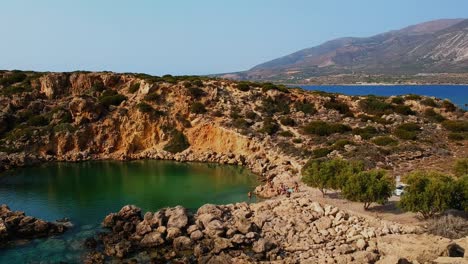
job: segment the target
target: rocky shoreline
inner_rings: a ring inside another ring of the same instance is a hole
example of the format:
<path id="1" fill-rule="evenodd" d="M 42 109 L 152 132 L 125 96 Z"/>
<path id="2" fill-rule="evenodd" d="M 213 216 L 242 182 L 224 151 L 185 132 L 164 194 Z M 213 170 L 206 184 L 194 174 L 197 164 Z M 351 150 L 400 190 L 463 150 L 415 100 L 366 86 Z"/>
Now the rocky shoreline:
<path id="1" fill-rule="evenodd" d="M 85 259 L 85 263 L 103 263 L 113 257 L 136 263 L 258 263 L 262 262 L 275 263 L 411 263 L 431 261 L 443 256 L 456 260 L 462 259 L 457 251 L 449 250 L 454 247 L 466 248 L 468 241 L 461 240 L 457 242 L 439 239 L 437 249 L 422 245 L 417 251 L 406 252 L 398 247 L 399 252 L 394 247 L 400 237 L 417 241 L 423 231 L 420 227 L 405 226 L 391 222 L 357 216 L 333 206 L 320 204 L 312 200 L 306 192 L 292 194 L 290 198 L 280 197 L 253 204 L 241 203 L 222 205 L 203 204 L 194 215 L 181 206 L 162 209 L 154 213 L 148 212 L 143 215 L 140 209 L 131 205 L 125 206 L 118 212 L 107 215 L 102 224 L 109 231 L 88 239 L 85 244 L 92 250 Z M 435 237 L 425 238 L 434 241 Z"/>
<path id="2" fill-rule="evenodd" d="M 36 238 L 40 238 L 62 234 L 63 233 L 72 226 L 71 222 L 65 219 L 59 222 L 49 222 L 30 216 L 26 216 L 24 212 L 20 211 L 11 211 L 7 205 L 0 205 L 0 248 L 13 245 L 17 242 L 23 243 L 28 240 Z"/>

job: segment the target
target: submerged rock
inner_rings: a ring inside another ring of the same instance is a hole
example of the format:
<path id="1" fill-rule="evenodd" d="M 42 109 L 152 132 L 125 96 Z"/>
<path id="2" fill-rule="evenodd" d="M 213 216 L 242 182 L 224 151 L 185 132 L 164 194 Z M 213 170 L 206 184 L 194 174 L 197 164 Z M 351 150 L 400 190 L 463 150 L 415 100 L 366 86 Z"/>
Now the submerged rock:
<path id="1" fill-rule="evenodd" d="M 11 211 L 7 205 L 0 205 L 0 247 L 2 247 L 13 241 L 20 239 L 31 239 L 50 236 L 63 233 L 71 226 L 71 222 L 47 222 L 41 219 L 25 215 L 25 213 L 20 211 Z"/>

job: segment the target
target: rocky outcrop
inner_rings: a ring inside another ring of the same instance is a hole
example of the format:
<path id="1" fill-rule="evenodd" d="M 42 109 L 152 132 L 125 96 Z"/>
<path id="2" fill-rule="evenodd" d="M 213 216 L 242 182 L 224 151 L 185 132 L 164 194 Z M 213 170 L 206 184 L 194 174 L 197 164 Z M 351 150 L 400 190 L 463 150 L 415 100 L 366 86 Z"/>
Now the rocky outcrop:
<path id="1" fill-rule="evenodd" d="M 226 205 L 205 204 L 194 214 L 179 206 L 172 208 L 166 208 L 154 213 L 148 212 L 142 216 L 140 209 L 134 206 L 125 206 L 117 213 L 113 213 L 104 218 L 103 225 L 110 231 L 99 235 L 96 247 L 88 256 L 89 263 L 98 258 L 103 259 L 115 257 L 124 259 L 131 255 L 135 260 L 162 262 L 173 261 L 205 263 L 250 263 L 262 261 L 288 263 L 376 263 L 406 263 L 401 261 L 431 261 L 440 257 L 454 258 L 463 256 L 464 248 L 447 239 L 443 241 L 436 237 L 419 234 L 419 229 L 388 222 L 356 216 L 332 206 L 320 204 L 311 200 L 307 193 L 295 193 L 289 198 L 273 199 L 253 204 L 241 203 Z M 431 243 L 438 243 L 436 249 Z M 148 253 L 152 256 L 149 260 Z"/>
<path id="2" fill-rule="evenodd" d="M 71 222 L 52 223 L 30 216 L 26 216 L 24 212 L 18 211 L 11 211 L 7 205 L 0 205 L 0 248 L 5 246 L 14 241 L 20 239 L 30 239 L 60 234 L 66 231 L 71 226 Z"/>

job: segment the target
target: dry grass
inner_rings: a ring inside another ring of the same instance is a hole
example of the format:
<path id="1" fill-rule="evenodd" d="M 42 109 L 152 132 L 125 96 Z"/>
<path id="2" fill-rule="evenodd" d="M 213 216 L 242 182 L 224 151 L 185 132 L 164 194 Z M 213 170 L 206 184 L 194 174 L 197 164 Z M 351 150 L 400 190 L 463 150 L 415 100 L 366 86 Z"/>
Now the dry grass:
<path id="1" fill-rule="evenodd" d="M 468 236 L 468 221 L 465 217 L 449 215 L 444 215 L 437 218 L 431 219 L 428 223 L 428 232 L 432 234 L 452 239 L 456 239 Z"/>

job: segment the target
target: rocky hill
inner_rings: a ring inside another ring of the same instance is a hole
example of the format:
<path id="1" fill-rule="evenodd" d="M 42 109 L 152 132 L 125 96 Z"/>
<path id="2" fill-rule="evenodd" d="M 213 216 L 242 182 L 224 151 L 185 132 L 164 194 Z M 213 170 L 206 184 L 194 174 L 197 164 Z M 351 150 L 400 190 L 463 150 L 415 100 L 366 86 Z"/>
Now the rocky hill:
<path id="1" fill-rule="evenodd" d="M 292 89 L 269 83 L 252 83 L 192 76 L 169 76 L 157 77 L 141 74 L 119 74 L 107 72 L 41 73 L 2 71 L 0 75 L 0 170 L 50 161 L 78 161 L 98 159 L 165 159 L 246 165 L 261 178 L 262 184 L 255 189 L 256 193 L 265 197 L 277 196 L 277 187 L 300 182 L 300 170 L 309 158 L 336 157 L 364 161 L 366 168 L 384 168 L 394 175 L 400 175 L 415 168 L 439 168 L 454 158 L 468 156 L 468 115 L 448 101 L 414 95 L 394 97 L 350 96 Z M 335 207 L 313 203 L 307 191 L 250 205 L 244 203 L 221 206 L 204 205 L 194 216 L 181 207 L 169 208 L 142 216 L 141 210 L 133 206 L 126 206 L 118 213 L 109 215 L 102 224 L 112 230 L 85 241 L 86 246 L 92 249 L 86 263 L 102 263 L 111 256 L 131 258 L 144 263 L 176 260 L 185 263 L 250 263 L 258 261 L 279 261 L 283 263 L 373 263 L 380 259 L 395 263 L 402 261 L 453 261 L 440 256 L 455 257 L 462 262 L 466 240 L 454 241 L 433 236 L 418 235 L 418 229 L 359 217 Z"/>
<path id="2" fill-rule="evenodd" d="M 393 98 L 348 96 L 291 89 L 279 85 L 241 82 L 197 77 L 157 77 L 136 74 L 94 73 L 78 72 L 68 73 L 2 72 L 0 76 L 0 169 L 4 169 L 45 161 L 75 161 L 95 159 L 115 159 L 119 160 L 147 158 L 204 161 L 245 165 L 274 183 L 297 181 L 300 167 L 311 157 L 340 157 L 365 160 L 368 168 L 378 167 L 388 169 L 397 174 L 410 170 L 416 162 L 449 159 L 455 156 L 463 156 L 466 151 L 467 127 L 467 115 L 447 101 L 411 95 Z M 259 187 L 257 191 L 267 196 L 271 195 L 268 188 Z"/>
<path id="3" fill-rule="evenodd" d="M 268 80 L 288 82 L 310 82 L 312 78 L 334 75 L 353 75 L 357 81 L 367 81 L 360 76 L 374 75 L 374 81 L 383 81 L 385 76 L 398 76 L 395 81 L 409 81 L 404 79 L 411 75 L 410 81 L 418 82 L 418 74 L 449 73 L 467 73 L 468 67 L 468 20 L 458 19 L 442 19 L 415 25 L 399 30 L 392 31 L 365 38 L 357 38 L 351 37 L 332 40 L 318 46 L 301 50 L 291 54 L 256 66 L 245 72 L 224 75 L 231 78 L 255 80 Z M 448 83 L 458 83 L 456 79 L 450 79 Z M 463 76 L 465 82 L 468 76 Z"/>

